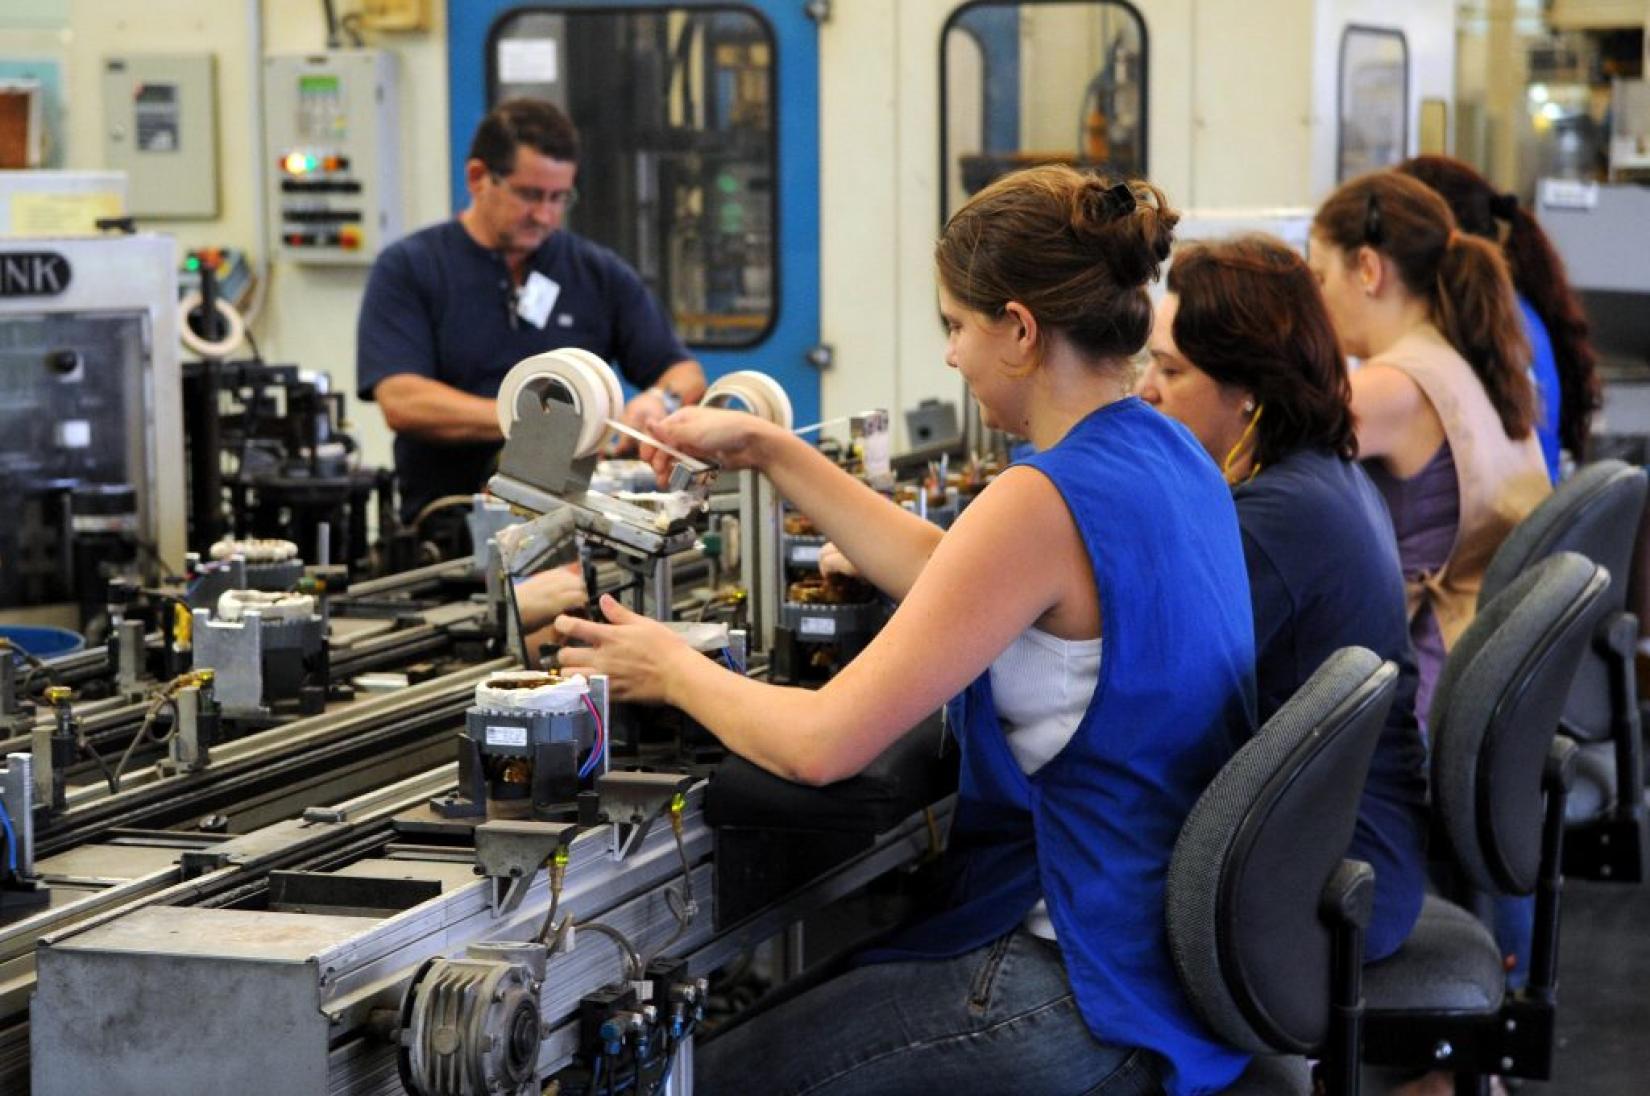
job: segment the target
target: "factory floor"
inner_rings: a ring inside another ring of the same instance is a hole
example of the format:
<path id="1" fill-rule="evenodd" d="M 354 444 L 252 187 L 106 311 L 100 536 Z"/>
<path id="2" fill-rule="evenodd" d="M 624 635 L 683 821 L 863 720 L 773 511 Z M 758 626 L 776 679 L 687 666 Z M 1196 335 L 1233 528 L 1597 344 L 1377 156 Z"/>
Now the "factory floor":
<path id="1" fill-rule="evenodd" d="M 1625 885 L 1567 880 L 1561 908 L 1560 977 L 1558 1019 L 1559 1049 L 1553 1081 L 1546 1083 L 1525 1083 L 1518 1091 L 1536 1096 L 1627 1096 L 1650 1092 L 1650 885 Z"/>

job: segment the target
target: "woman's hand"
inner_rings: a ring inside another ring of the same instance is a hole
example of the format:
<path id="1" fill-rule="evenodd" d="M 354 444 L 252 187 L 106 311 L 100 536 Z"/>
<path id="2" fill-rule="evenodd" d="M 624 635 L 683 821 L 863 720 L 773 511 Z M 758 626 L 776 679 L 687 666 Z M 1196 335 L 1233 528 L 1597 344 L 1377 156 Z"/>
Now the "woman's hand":
<path id="1" fill-rule="evenodd" d="M 764 457 L 763 442 L 783 433 L 779 428 L 746 412 L 694 406 L 681 409 L 653 425 L 652 436 L 672 447 L 693 456 L 714 461 L 726 468 L 760 468 Z M 667 453 L 655 452 L 652 463 L 663 479 L 668 473 L 670 459 Z"/>
<path id="2" fill-rule="evenodd" d="M 821 575 L 828 577 L 834 574 L 856 578 L 860 577 L 860 572 L 834 543 L 826 542 L 821 548 L 818 565 Z"/>
<path id="3" fill-rule="evenodd" d="M 565 673 L 607 674 L 611 693 L 614 699 L 652 703 L 671 703 L 673 681 L 685 658 L 703 658 L 663 624 L 624 608 L 610 595 L 604 595 L 599 603 L 608 624 L 564 616 L 556 619 L 555 628 L 566 638 L 589 646 L 563 646 L 558 655 L 559 666 Z"/>
<path id="4" fill-rule="evenodd" d="M 586 605 L 588 594 L 578 563 L 537 573 L 516 584 L 514 593 L 523 631 L 530 633 L 536 632 L 564 614 Z"/>

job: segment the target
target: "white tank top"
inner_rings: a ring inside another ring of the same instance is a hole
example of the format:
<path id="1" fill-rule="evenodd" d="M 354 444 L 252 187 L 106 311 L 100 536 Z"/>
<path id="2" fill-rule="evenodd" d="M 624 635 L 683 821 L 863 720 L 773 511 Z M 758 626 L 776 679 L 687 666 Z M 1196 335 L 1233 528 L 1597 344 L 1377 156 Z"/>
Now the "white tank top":
<path id="1" fill-rule="evenodd" d="M 990 666 L 990 679 L 996 712 L 1003 727 L 1011 753 L 1025 773 L 1030 776 L 1059 754 L 1074 736 L 1091 701 L 1098 679 L 1103 639 L 1064 640 L 1034 627 L 1020 635 Z M 1027 916 L 1023 926 L 1034 935 L 1051 940 L 1057 939 L 1044 902 L 1040 900 Z"/>

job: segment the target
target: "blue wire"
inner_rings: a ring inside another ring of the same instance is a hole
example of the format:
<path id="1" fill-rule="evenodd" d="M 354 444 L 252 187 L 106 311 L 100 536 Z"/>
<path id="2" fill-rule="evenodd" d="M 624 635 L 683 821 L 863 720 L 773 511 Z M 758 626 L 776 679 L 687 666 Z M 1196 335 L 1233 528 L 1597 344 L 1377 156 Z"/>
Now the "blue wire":
<path id="1" fill-rule="evenodd" d="M 3 799 L 0 799 L 0 826 L 3 826 L 7 847 L 7 865 L 9 870 L 14 873 L 17 871 L 17 841 L 12 821 Z"/>
<path id="2" fill-rule="evenodd" d="M 604 724 L 591 701 L 585 695 L 584 702 L 591 715 L 596 727 L 596 733 L 589 756 L 586 761 L 580 768 L 577 775 L 580 780 L 588 778 L 598 765 L 601 755 L 606 735 L 606 729 Z"/>

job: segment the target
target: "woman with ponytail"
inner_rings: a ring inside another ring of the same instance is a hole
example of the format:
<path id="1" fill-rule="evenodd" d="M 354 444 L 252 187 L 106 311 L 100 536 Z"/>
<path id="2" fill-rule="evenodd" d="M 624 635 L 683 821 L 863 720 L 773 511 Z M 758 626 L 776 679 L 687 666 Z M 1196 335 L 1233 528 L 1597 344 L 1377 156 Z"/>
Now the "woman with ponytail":
<path id="1" fill-rule="evenodd" d="M 1167 257 L 1177 216 L 1156 188 L 1046 166 L 1007 176 L 978 193 L 947 223 L 935 251 L 947 364 L 963 376 L 987 424 L 1031 440 L 1037 453 L 1005 470 L 944 533 L 850 478 L 803 440 L 745 413 L 685 408 L 655 426 L 664 443 L 762 473 L 900 608 L 864 652 L 816 692 L 743 678 L 688 649 L 666 629 L 603 599 L 608 624 L 560 619 L 557 629 L 590 647 L 562 647 L 563 668 L 606 673 L 617 698 L 674 703 L 752 763 L 791 780 L 824 784 L 854 775 L 942 703 L 960 747 L 961 784 L 946 854 L 952 870 L 942 909 L 902 931 L 847 971 L 710 1040 L 696 1052 L 695 1086 L 707 1092 L 819 1093 L 1004 1092 L 1122 1095 L 1222 1092 L 1244 1068 L 1247 1056 L 1221 1044 L 1194 1014 L 1175 975 L 1165 933 L 1165 877 L 1176 838 L 1197 797 L 1253 728 L 1254 637 L 1238 522 L 1229 489 L 1188 430 L 1131 396 L 1132 364 L 1153 326 L 1148 286 Z"/>
<path id="2" fill-rule="evenodd" d="M 1537 400 L 1528 376 L 1529 354 L 1506 265 L 1494 244 L 1460 232 L 1445 200 L 1419 180 L 1390 170 L 1356 178 L 1337 189 L 1316 213 L 1309 241 L 1309 264 L 1317 276 L 1343 352 L 1363 362 L 1350 377 L 1360 454 L 1387 502 L 1397 536 L 1420 679 L 1416 708 L 1423 721 L 1446 653 L 1471 621 L 1485 569 L 1505 536 L 1552 490 L 1534 427 Z"/>
<path id="3" fill-rule="evenodd" d="M 1536 219 L 1509 193 L 1501 193 L 1473 168 L 1459 161 L 1441 156 L 1422 156 L 1406 161 L 1396 169 L 1423 182 L 1446 199 L 1461 231 L 1496 242 L 1507 262 L 1532 352 L 1532 372 L 1543 403 L 1536 427 L 1551 478 L 1556 483 L 1561 465 L 1560 450 L 1567 451 L 1575 465 L 1586 461 L 1592 417 L 1601 405 L 1601 387 L 1585 315 L 1568 282 L 1563 264 Z"/>

